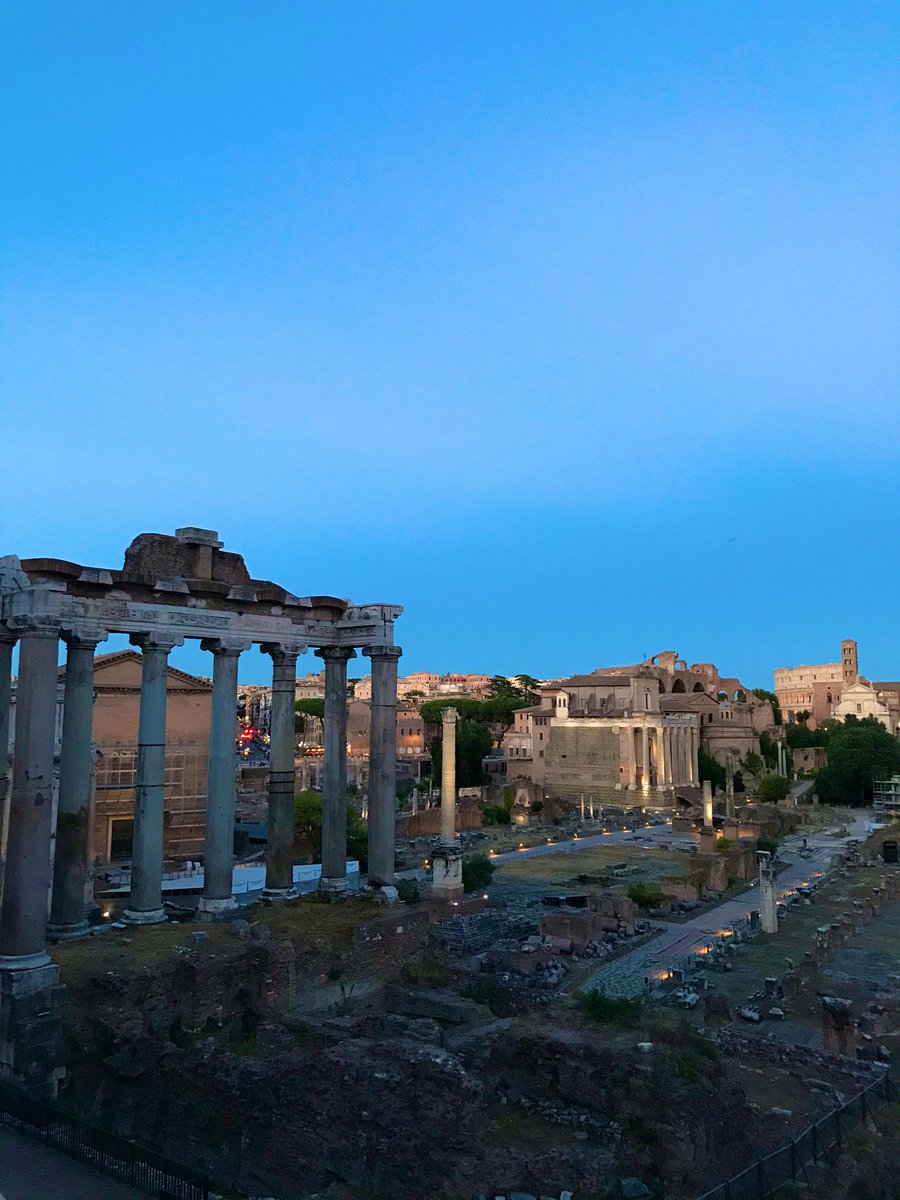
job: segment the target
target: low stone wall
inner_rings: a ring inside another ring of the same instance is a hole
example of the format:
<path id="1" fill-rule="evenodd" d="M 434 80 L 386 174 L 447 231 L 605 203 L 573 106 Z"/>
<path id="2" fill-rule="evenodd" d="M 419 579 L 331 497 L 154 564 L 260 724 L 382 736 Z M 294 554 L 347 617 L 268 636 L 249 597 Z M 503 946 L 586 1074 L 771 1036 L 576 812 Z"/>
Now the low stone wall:
<path id="1" fill-rule="evenodd" d="M 441 810 L 438 805 L 429 809 L 424 809 L 414 814 L 401 814 L 397 819 L 397 835 L 398 839 L 439 835 L 441 827 Z M 457 805 L 456 820 L 457 832 L 481 830 L 483 823 L 482 812 L 479 804 L 475 801 L 462 801 Z"/>
<path id="2" fill-rule="evenodd" d="M 713 1038 L 725 1052 L 751 1055 L 782 1066 L 791 1066 L 825 1068 L 856 1076 L 869 1077 L 885 1069 L 874 1064 L 803 1046 L 786 1044 L 763 1038 L 759 1038 L 737 1033 L 727 1027 L 716 1032 Z"/>

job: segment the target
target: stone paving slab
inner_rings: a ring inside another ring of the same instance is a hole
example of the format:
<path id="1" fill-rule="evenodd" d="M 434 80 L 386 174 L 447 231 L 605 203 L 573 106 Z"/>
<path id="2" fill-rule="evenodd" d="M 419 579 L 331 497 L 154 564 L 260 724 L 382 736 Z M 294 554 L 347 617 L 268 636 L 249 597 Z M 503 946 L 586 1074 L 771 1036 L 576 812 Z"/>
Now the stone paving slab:
<path id="1" fill-rule="evenodd" d="M 0 1200 L 150 1200 L 147 1195 L 58 1152 L 0 1123 Z"/>

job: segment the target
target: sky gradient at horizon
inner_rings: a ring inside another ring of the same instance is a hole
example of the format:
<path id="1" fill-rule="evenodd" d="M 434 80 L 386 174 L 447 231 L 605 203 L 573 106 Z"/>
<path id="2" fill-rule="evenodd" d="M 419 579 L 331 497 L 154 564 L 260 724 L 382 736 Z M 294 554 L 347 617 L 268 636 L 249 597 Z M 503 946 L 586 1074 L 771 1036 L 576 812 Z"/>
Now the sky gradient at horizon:
<path id="1" fill-rule="evenodd" d="M 892 600 L 900 575 L 891 539 L 900 375 L 900 6 L 895 3 L 552 5 L 524 0 L 327 4 L 82 0 L 78 5 L 11 0 L 0 15 L 0 88 L 6 185 L 0 194 L 0 384 L 7 402 L 1 551 L 116 566 L 133 535 L 191 524 L 215 528 L 252 571 L 297 591 L 403 603 L 401 668 L 552 676 L 641 660 L 665 648 L 765 687 L 775 666 L 836 660 L 841 637 L 856 637 L 864 675 L 900 679 Z M 209 673 L 208 657 L 195 646 L 172 657 L 183 669 Z M 265 682 L 266 662 L 245 655 L 242 680 Z"/>

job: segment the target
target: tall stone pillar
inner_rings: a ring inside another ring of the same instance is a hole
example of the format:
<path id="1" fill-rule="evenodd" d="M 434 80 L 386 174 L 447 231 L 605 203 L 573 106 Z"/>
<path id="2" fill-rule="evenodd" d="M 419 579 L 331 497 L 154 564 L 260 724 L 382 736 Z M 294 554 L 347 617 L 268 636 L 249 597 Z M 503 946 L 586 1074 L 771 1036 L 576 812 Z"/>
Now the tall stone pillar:
<path id="1" fill-rule="evenodd" d="M 713 812 L 713 798 L 712 783 L 708 780 L 704 780 L 702 784 L 703 792 L 703 820 L 704 826 L 708 829 L 712 829 L 714 825 Z"/>
<path id="2" fill-rule="evenodd" d="M 396 811 L 396 750 L 398 661 L 403 651 L 397 646 L 371 646 L 362 651 L 371 659 L 372 687 L 370 733 L 368 822 L 368 883 L 383 887 L 393 887 L 395 880 Z"/>
<path id="3" fill-rule="evenodd" d="M 294 803 L 296 743 L 296 664 L 298 655 L 306 650 L 305 645 L 272 643 L 263 645 L 263 650 L 271 656 L 273 664 L 272 693 L 270 716 L 270 765 L 268 786 L 266 877 L 263 899 L 274 902 L 294 899 L 298 894 L 293 882 Z"/>
<path id="4" fill-rule="evenodd" d="M 462 894 L 462 852 L 456 833 L 456 739 L 458 712 L 453 706 L 442 709 L 442 771 L 441 794 L 441 835 L 432 855 L 433 869 L 433 889 L 448 900 L 453 900 Z"/>
<path id="5" fill-rule="evenodd" d="M 162 903 L 162 875 L 164 822 L 166 711 L 168 655 L 173 646 L 182 644 L 183 639 L 165 639 L 153 633 L 131 635 L 130 642 L 142 650 L 142 667 L 131 886 L 129 905 L 122 916 L 125 921 L 134 924 L 151 924 L 163 922 L 166 918 Z"/>
<path id="6" fill-rule="evenodd" d="M 757 856 L 759 867 L 760 901 L 760 920 L 763 933 L 774 934 L 778 932 L 777 905 L 775 890 L 775 883 L 774 864 L 771 853 L 764 851 L 758 851 Z"/>
<path id="7" fill-rule="evenodd" d="M 85 900 L 91 853 L 90 840 L 93 775 L 92 719 L 94 695 L 94 655 L 97 645 L 108 637 L 105 631 L 74 631 L 64 635 L 67 645 L 66 670 L 52 899 L 48 933 L 62 939 L 81 936 L 88 930 L 88 923 L 85 917 Z"/>
<path id="8" fill-rule="evenodd" d="M 0 627 L 0 900 L 2 900 L 3 882 L 7 850 L 9 819 L 9 756 L 8 752 L 10 733 L 11 683 L 12 654 L 18 635 L 10 630 Z"/>
<path id="9" fill-rule="evenodd" d="M 728 751 L 726 758 L 726 786 L 725 790 L 726 800 L 726 816 L 731 819 L 736 817 L 735 805 L 733 758 L 731 751 Z"/>
<path id="10" fill-rule="evenodd" d="M 700 782 L 699 777 L 699 733 L 697 727 L 691 727 L 689 731 L 689 742 L 690 764 L 691 781 L 695 786 Z"/>
<path id="11" fill-rule="evenodd" d="M 8 852 L 0 925 L 0 970 L 26 970 L 46 966 L 50 961 L 45 949 L 45 941 L 50 883 L 50 855 L 52 828 L 52 802 L 57 681 L 58 629 L 30 628 L 21 638 L 16 704 L 16 740 L 10 804 Z"/>
<path id="12" fill-rule="evenodd" d="M 344 647 L 325 647 L 315 651 L 325 662 L 324 763 L 323 791 L 322 870 L 319 887 L 323 893 L 338 894 L 346 891 L 347 781 L 347 662 L 355 656 L 355 649 Z"/>
<path id="13" fill-rule="evenodd" d="M 649 728 L 645 725 L 640 727 L 641 733 L 641 782 L 642 790 L 646 792 L 649 788 L 650 784 L 650 756 L 649 733 Z"/>
<path id="14" fill-rule="evenodd" d="M 667 784 L 668 756 L 665 745 L 665 732 L 664 727 L 660 725 L 656 728 L 655 733 L 657 769 L 657 786 L 663 788 Z"/>
<path id="15" fill-rule="evenodd" d="M 251 643 L 233 643 L 218 639 L 201 640 L 201 647 L 213 653 L 213 682 L 211 720 L 208 750 L 206 825 L 204 852 L 204 887 L 198 910 L 201 916 L 214 917 L 237 907 L 233 894 L 234 832 L 236 778 L 235 740 L 237 719 L 238 664 L 240 655 Z"/>
<path id="16" fill-rule="evenodd" d="M 59 982 L 59 970 L 46 953 L 45 940 L 50 881 L 53 770 L 57 683 L 58 629 L 35 622 L 22 633 L 17 687 L 16 740 L 12 785 L 10 792 L 8 853 L 0 922 L 0 1077 L 11 1080 L 37 1099 L 54 1099 L 64 1070 L 65 1043 L 61 1024 L 65 989 Z"/>

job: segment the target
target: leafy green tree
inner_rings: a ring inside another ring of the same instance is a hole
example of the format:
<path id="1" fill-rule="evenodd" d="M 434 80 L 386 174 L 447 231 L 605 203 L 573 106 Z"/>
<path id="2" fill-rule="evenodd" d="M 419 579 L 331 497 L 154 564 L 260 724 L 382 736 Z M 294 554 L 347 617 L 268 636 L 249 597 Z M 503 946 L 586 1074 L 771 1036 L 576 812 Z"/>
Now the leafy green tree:
<path id="1" fill-rule="evenodd" d="M 324 699 L 311 698 L 313 699 L 303 699 L 295 701 L 295 731 L 298 736 L 303 736 L 307 730 L 307 717 L 317 718 L 320 720 L 324 720 Z"/>
<path id="2" fill-rule="evenodd" d="M 764 763 L 762 757 L 756 753 L 750 750 L 745 757 L 743 764 L 746 769 L 754 775 L 759 775 L 763 768 Z"/>
<path id="3" fill-rule="evenodd" d="M 828 765 L 817 774 L 816 790 L 820 798 L 828 803 L 849 804 L 869 804 L 872 800 L 872 784 L 874 780 L 888 778 L 900 772 L 900 743 L 875 717 L 867 717 L 860 721 L 849 719 L 831 731 L 828 743 Z"/>
<path id="4" fill-rule="evenodd" d="M 765 764 L 770 768 L 775 768 L 777 765 L 778 753 L 776 740 L 768 733 L 764 731 L 759 736 L 760 752 Z"/>
<path id="5" fill-rule="evenodd" d="M 763 802 L 776 803 L 786 798 L 790 791 L 790 781 L 784 776 L 777 774 L 770 774 L 765 776 L 760 780 L 758 789 L 760 798 Z"/>
<path id="6" fill-rule="evenodd" d="M 717 787 L 724 789 L 726 782 L 726 769 L 713 757 L 700 748 L 698 755 L 699 776 L 701 783 L 707 779 L 712 783 L 714 792 Z"/>
<path id="7" fill-rule="evenodd" d="M 529 705 L 536 703 L 540 695 L 540 682 L 532 676 L 525 674 L 518 674 L 515 677 L 522 690 L 524 698 Z"/>
<path id="8" fill-rule="evenodd" d="M 525 700 L 525 692 L 523 688 L 505 677 L 497 675 L 493 677 L 489 685 L 490 698 L 521 700 Z"/>
<path id="9" fill-rule="evenodd" d="M 295 794 L 294 807 L 295 838 L 311 856 L 313 861 L 321 861 L 322 824 L 322 798 L 320 793 L 307 789 Z M 358 809 L 348 799 L 347 818 L 347 856 L 360 861 L 362 871 L 367 868 L 367 830 Z"/>
<path id="10" fill-rule="evenodd" d="M 481 890 L 489 885 L 492 879 L 495 869 L 494 865 L 485 854 L 476 854 L 464 860 L 462 866 L 462 880 L 464 892 L 468 893 Z"/>
<path id="11" fill-rule="evenodd" d="M 774 720 L 776 724 L 782 724 L 782 715 L 779 701 L 775 693 L 763 688 L 754 688 L 751 693 L 759 698 L 770 702 L 773 709 Z"/>
<path id="12" fill-rule="evenodd" d="M 457 724 L 456 748 L 457 786 L 462 787 L 470 787 L 479 786 L 486 781 L 482 763 L 493 747 L 494 741 L 490 728 L 481 722 L 461 717 Z M 431 749 L 433 772 L 436 778 L 440 777 L 442 758 L 442 739 L 439 737 L 432 740 Z"/>

